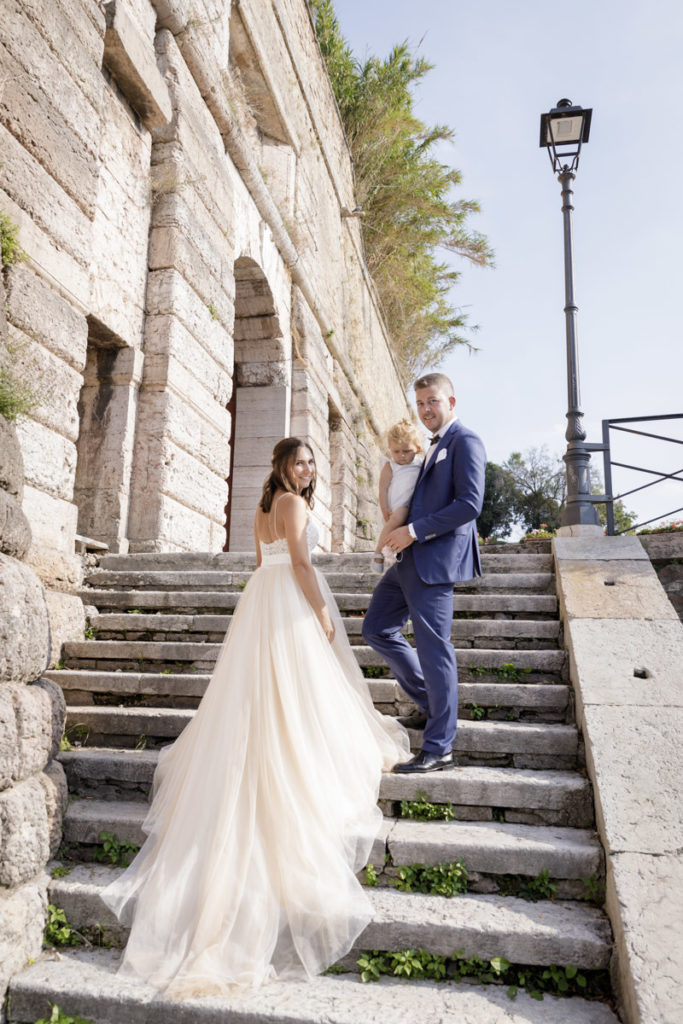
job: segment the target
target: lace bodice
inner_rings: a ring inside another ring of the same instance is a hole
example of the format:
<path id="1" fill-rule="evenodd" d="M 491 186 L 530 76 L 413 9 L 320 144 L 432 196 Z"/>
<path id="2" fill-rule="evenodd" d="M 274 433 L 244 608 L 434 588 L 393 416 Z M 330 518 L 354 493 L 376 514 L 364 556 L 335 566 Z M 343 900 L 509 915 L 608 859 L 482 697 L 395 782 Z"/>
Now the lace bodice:
<path id="1" fill-rule="evenodd" d="M 259 541 L 262 558 L 262 565 L 286 563 L 290 559 L 288 543 L 285 538 L 279 538 L 274 541 L 269 543 L 263 541 Z M 318 542 L 319 536 L 319 530 L 309 513 L 307 520 L 306 531 L 306 540 L 309 553 L 314 549 Z"/>

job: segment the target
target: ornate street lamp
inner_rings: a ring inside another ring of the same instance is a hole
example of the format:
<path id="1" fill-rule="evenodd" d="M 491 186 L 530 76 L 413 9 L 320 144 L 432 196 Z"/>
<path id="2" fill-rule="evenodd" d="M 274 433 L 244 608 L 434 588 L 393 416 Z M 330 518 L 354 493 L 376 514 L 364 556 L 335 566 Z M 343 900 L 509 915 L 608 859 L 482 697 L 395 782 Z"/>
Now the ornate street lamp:
<path id="1" fill-rule="evenodd" d="M 541 115 L 540 147 L 547 148 L 553 170 L 561 183 L 564 233 L 565 301 L 568 401 L 566 440 L 568 449 L 563 457 L 566 465 L 567 485 L 566 505 L 562 515 L 562 526 L 588 525 L 598 526 L 599 522 L 590 485 L 590 451 L 603 446 L 587 444 L 580 402 L 578 356 L 576 321 L 578 308 L 575 304 L 573 270 L 572 184 L 579 161 L 582 146 L 589 138 L 592 110 L 573 105 L 569 99 L 561 99 L 549 113 Z"/>

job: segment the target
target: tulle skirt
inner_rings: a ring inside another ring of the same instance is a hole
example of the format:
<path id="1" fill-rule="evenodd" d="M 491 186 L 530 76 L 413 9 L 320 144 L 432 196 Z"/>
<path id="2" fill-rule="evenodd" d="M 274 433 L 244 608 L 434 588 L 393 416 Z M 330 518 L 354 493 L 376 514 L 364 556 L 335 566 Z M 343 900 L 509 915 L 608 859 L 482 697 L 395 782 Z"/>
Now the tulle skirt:
<path id="1" fill-rule="evenodd" d="M 355 875 L 365 864 L 382 819 L 377 801 L 381 772 L 410 757 L 408 736 L 399 724 L 375 711 L 326 581 L 317 574 L 337 631 L 331 646 L 299 586 L 287 556 L 272 556 L 251 578 L 239 602 L 208 688 L 194 717 L 177 740 L 161 751 L 154 779 L 153 800 L 143 826 L 148 837 L 131 866 L 104 890 L 103 900 L 131 930 L 120 971 L 176 998 L 253 988 L 275 977 L 314 976 L 345 954 L 371 918 L 370 903 Z"/>

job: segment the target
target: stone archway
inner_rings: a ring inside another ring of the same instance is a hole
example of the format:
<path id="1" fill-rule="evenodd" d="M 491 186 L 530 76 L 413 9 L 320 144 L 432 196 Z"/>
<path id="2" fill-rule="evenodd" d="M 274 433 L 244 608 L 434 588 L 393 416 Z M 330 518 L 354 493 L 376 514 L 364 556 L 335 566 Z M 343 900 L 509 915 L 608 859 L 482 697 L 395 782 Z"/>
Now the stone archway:
<path id="1" fill-rule="evenodd" d="M 228 504 L 226 508 L 226 551 L 253 551 L 253 515 L 265 479 L 270 469 L 270 459 L 274 443 L 289 433 L 291 394 L 291 354 L 289 345 L 283 337 L 271 290 L 264 273 L 257 263 L 249 257 L 241 257 L 235 262 L 234 397 L 232 401 L 231 454 Z"/>

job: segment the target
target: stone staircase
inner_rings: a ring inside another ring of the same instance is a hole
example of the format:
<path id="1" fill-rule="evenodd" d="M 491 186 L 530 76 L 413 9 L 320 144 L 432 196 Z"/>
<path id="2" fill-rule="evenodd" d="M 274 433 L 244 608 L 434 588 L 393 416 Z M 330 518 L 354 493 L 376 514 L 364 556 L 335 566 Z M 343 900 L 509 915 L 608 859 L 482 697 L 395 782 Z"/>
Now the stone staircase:
<path id="1" fill-rule="evenodd" d="M 349 973 L 318 978 L 312 984 L 282 983 L 233 1000 L 213 998 L 177 1005 L 153 997 L 149 990 L 114 980 L 117 950 L 90 947 L 44 957 L 13 980 L 10 1019 L 26 1023 L 44 1015 L 49 1001 L 102 1024 L 165 1020 L 363 1024 L 388 1020 L 490 1024 L 509 1020 L 559 1024 L 613 1024 L 617 1019 L 604 1002 L 546 995 L 541 1003 L 521 990 L 513 1003 L 503 986 L 387 979 L 362 986 L 355 964 L 361 950 L 425 949 L 440 956 L 499 957 L 529 967 L 574 966 L 590 978 L 610 967 L 611 931 L 604 911 L 590 901 L 601 889 L 604 857 L 593 827 L 592 793 L 582 767 L 581 740 L 573 720 L 571 688 L 567 685 L 550 554 L 510 545 L 486 550 L 483 580 L 455 588 L 453 630 L 460 675 L 460 721 L 456 741 L 457 769 L 424 776 L 384 775 L 379 795 L 385 823 L 370 856 L 379 884 L 369 890 L 376 915 L 343 965 Z M 63 909 L 71 926 L 119 945 L 126 935 L 99 900 L 99 891 L 118 869 L 91 862 L 102 832 L 114 833 L 120 842 L 138 843 L 159 748 L 182 732 L 204 692 L 225 630 L 255 561 L 249 554 L 105 555 L 87 577 L 82 596 L 89 615 L 89 639 L 64 645 L 63 666 L 48 673 L 63 689 L 68 707 L 67 734 L 73 748 L 61 754 L 71 798 L 64 825 L 64 849 L 77 863 L 50 884 L 50 901 Z M 387 714 L 406 714 L 413 708 L 378 656 L 361 641 L 362 616 L 376 582 L 367 553 L 314 557 L 335 593 L 351 641 L 376 705 Z M 467 892 L 454 898 L 399 890 L 393 885 L 401 866 L 449 864 L 463 860 L 469 876 Z M 413 820 L 401 816 L 402 801 L 450 804 L 453 820 Z M 412 745 L 419 749 L 420 733 L 412 733 Z"/>

